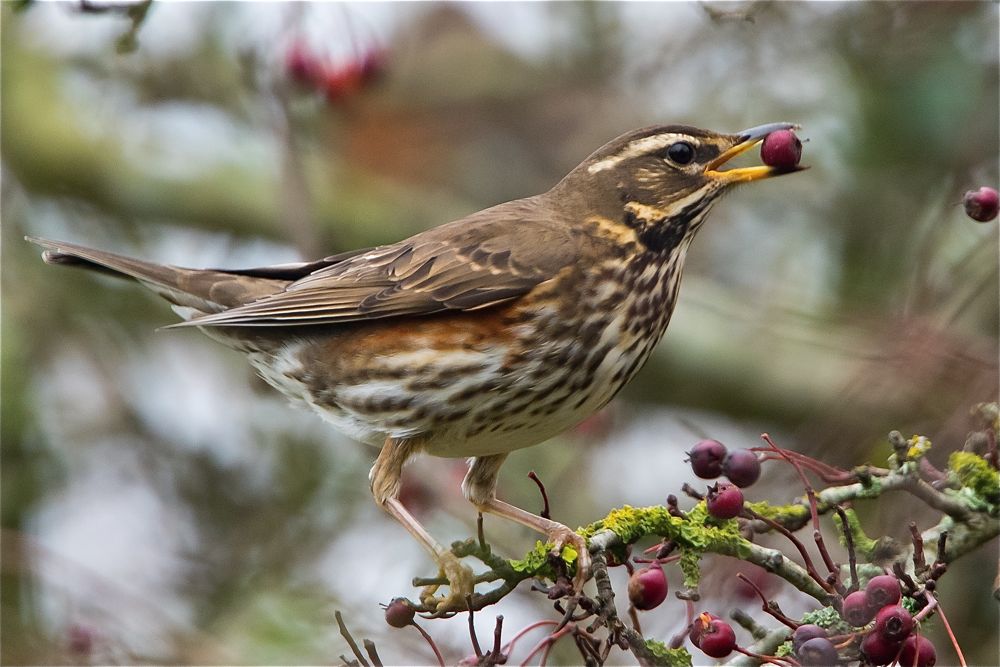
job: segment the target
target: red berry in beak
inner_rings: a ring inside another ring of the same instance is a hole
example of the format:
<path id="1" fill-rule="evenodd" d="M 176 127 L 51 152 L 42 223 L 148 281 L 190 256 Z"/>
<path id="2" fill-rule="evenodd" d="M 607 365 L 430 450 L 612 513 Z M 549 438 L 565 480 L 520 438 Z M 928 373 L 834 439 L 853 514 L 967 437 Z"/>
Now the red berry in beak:
<path id="1" fill-rule="evenodd" d="M 963 202 L 966 214 L 971 218 L 980 222 L 987 222 L 996 218 L 1000 209 L 1000 197 L 997 190 L 989 187 L 984 186 L 976 190 L 966 192 Z"/>
<path id="2" fill-rule="evenodd" d="M 766 136 L 761 144 L 761 159 L 766 165 L 781 169 L 790 169 L 799 164 L 802 152 L 802 143 L 792 130 L 778 130 Z"/>

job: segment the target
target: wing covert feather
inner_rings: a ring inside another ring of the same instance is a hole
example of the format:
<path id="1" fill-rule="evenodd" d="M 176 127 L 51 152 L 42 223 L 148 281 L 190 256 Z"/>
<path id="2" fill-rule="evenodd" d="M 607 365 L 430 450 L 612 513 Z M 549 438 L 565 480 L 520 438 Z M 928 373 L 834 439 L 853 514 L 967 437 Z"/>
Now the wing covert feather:
<path id="1" fill-rule="evenodd" d="M 191 326 L 283 326 L 331 324 L 371 319 L 483 308 L 519 297 L 578 259 L 579 249 L 569 226 L 531 217 L 537 209 L 532 198 L 501 205 L 417 235 L 398 243 L 366 250 L 319 269 L 289 284 L 285 290 L 238 307 L 185 322 Z"/>

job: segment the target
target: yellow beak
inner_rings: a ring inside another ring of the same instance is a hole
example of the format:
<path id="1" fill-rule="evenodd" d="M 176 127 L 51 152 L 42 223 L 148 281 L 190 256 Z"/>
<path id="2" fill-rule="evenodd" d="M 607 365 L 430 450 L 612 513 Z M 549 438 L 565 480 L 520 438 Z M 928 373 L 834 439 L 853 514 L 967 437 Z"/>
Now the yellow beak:
<path id="1" fill-rule="evenodd" d="M 737 143 L 727 150 L 706 166 L 705 175 L 729 184 L 750 182 L 806 169 L 808 167 L 798 166 L 790 168 L 778 168 L 764 165 L 729 169 L 724 171 L 717 169 L 727 162 L 757 145 L 770 133 L 780 130 L 799 129 L 797 124 L 780 122 L 767 124 L 748 129 L 736 134 Z"/>

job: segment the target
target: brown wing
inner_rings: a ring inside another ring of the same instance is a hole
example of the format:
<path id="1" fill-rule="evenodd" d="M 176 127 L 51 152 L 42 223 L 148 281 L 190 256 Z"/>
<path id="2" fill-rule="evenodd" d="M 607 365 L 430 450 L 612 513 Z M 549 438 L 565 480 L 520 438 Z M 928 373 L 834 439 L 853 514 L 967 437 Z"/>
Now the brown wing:
<path id="1" fill-rule="evenodd" d="M 373 248 L 317 270 L 288 285 L 283 291 L 235 308 L 191 320 L 175 326 L 285 326 L 330 324 L 407 315 L 421 315 L 453 310 L 472 310 L 491 306 L 519 297 L 576 261 L 579 251 L 568 226 L 537 217 L 535 198 L 501 205 L 423 233 L 395 244 Z"/>

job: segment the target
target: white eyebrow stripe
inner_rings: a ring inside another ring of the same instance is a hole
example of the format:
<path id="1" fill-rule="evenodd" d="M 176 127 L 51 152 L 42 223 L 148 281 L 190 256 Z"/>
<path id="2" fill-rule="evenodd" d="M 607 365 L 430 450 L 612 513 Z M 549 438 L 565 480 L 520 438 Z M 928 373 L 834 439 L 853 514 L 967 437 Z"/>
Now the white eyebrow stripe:
<path id="1" fill-rule="evenodd" d="M 697 146 L 698 142 L 688 135 L 676 133 L 662 133 L 641 138 L 632 141 L 623 149 L 614 155 L 599 161 L 588 167 L 588 173 L 596 173 L 613 167 L 623 161 L 659 150 L 679 140 L 684 140 Z"/>

